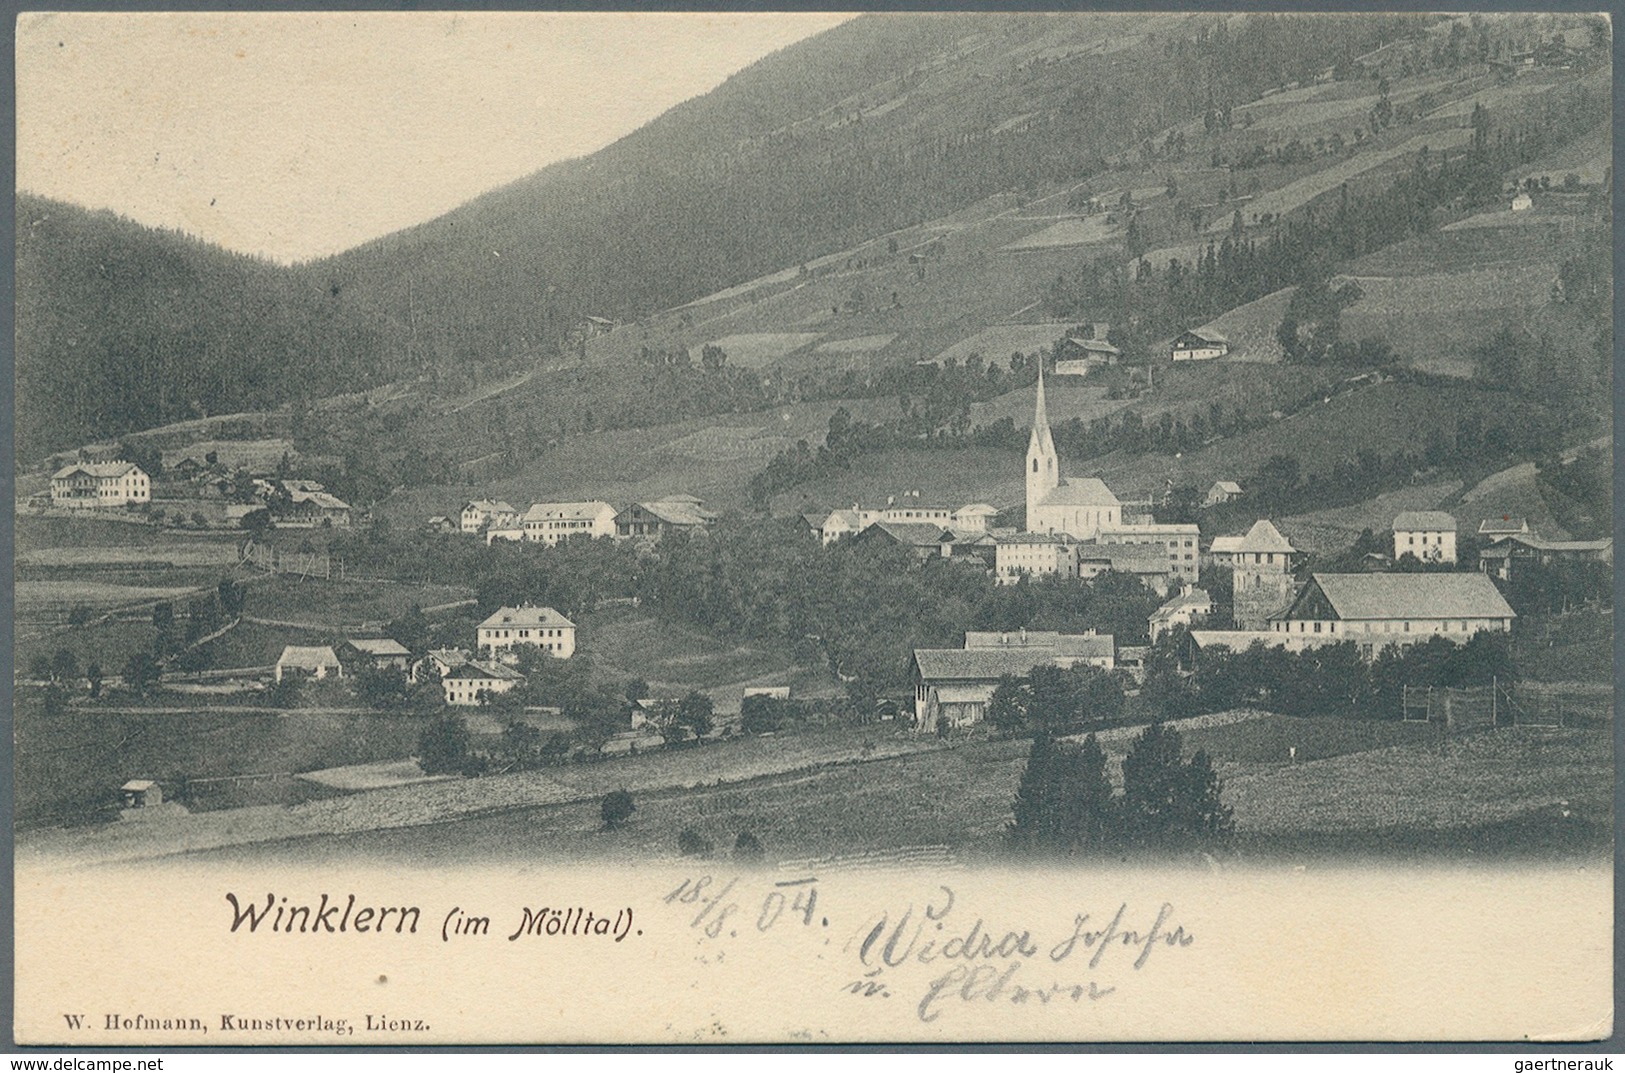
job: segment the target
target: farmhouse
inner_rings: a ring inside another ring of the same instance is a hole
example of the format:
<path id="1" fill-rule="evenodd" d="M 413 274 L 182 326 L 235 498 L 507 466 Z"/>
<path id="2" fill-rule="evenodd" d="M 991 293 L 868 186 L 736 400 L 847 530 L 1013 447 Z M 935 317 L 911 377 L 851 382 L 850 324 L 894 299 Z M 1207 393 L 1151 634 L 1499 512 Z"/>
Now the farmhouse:
<path id="1" fill-rule="evenodd" d="M 1069 635 L 1046 631 L 967 633 L 964 649 L 915 649 L 913 662 L 916 728 L 930 733 L 940 725 L 961 726 L 981 721 L 994 691 L 1003 677 L 1026 678 L 1034 668 L 1047 663 L 1066 668 L 1081 663 L 1109 670 L 1115 665 L 1115 642 L 1111 636 L 1095 634 Z"/>
<path id="2" fill-rule="evenodd" d="M 1180 334 L 1171 343 L 1171 358 L 1175 361 L 1206 360 L 1221 358 L 1228 354 L 1230 345 L 1228 339 L 1219 333 L 1206 329 L 1193 329 Z"/>
<path id="3" fill-rule="evenodd" d="M 516 670 L 495 662 L 470 661 L 457 666 L 444 676 L 441 681 L 446 705 L 479 705 L 493 696 L 510 691 L 526 679 Z"/>
<path id="4" fill-rule="evenodd" d="M 1097 539 L 1101 545 L 1142 545 L 1165 549 L 1169 574 L 1176 580 L 1182 579 L 1191 583 L 1197 581 L 1199 569 L 1199 527 L 1194 524 L 1130 524 L 1100 529 Z"/>
<path id="5" fill-rule="evenodd" d="M 679 495 L 656 501 L 632 504 L 614 516 L 616 535 L 621 538 L 641 537 L 658 540 L 669 532 L 678 531 L 692 533 L 705 532 L 718 517 L 713 513 L 704 509 L 700 500 L 691 496 Z"/>
<path id="6" fill-rule="evenodd" d="M 278 525 L 286 527 L 349 527 L 352 513 L 350 505 L 325 491 L 289 488 L 285 497 L 273 501 L 274 505 L 273 513 Z"/>
<path id="7" fill-rule="evenodd" d="M 1212 611 L 1212 598 L 1205 589 L 1186 587 L 1182 592 L 1158 608 L 1149 618 L 1149 637 L 1154 644 L 1163 632 L 1180 625 L 1189 627 L 1198 622 L 1206 620 Z"/>
<path id="8" fill-rule="evenodd" d="M 341 650 L 341 662 L 350 662 L 354 664 L 370 664 L 376 667 L 384 667 L 406 671 L 412 658 L 407 648 L 391 638 L 353 638 L 346 640 Z"/>
<path id="9" fill-rule="evenodd" d="M 1532 208 L 1533 204 L 1531 196 L 1527 193 L 1521 192 L 1513 198 L 1509 209 L 1514 212 L 1526 211 Z"/>
<path id="10" fill-rule="evenodd" d="M 130 503 L 146 503 L 151 501 L 150 477 L 135 463 L 120 461 L 71 463 L 56 472 L 51 477 L 51 501 L 53 506 L 76 509 L 104 509 L 120 507 Z"/>
<path id="11" fill-rule="evenodd" d="M 1406 511 L 1397 515 L 1393 521 L 1394 557 L 1396 561 L 1407 554 L 1424 563 L 1455 563 L 1457 559 L 1456 536 L 1457 521 L 1453 516 L 1444 511 Z"/>
<path id="12" fill-rule="evenodd" d="M 1239 565 L 1276 565 L 1286 567 L 1296 550 L 1270 521 L 1263 519 L 1256 521 L 1244 536 L 1222 536 L 1214 538 L 1209 549 L 1209 557 L 1212 565 L 1233 568 Z"/>
<path id="13" fill-rule="evenodd" d="M 1025 463 L 1026 500 L 1026 527 L 1029 533 L 1065 534 L 1080 540 L 1093 539 L 1102 527 L 1115 527 L 1122 523 L 1122 505 L 1100 478 L 1061 478 L 1059 460 L 1047 419 L 1043 373 L 1040 365 L 1036 389 L 1035 412 Z"/>
<path id="14" fill-rule="evenodd" d="M 286 646 L 275 664 L 275 681 L 282 682 L 285 676 L 306 677 L 321 679 L 330 676 L 343 677 L 342 665 L 331 647 L 325 646 Z"/>
<path id="15" fill-rule="evenodd" d="M 1121 353 L 1118 348 L 1101 339 L 1083 339 L 1069 336 L 1056 343 L 1055 375 L 1085 377 L 1095 369 L 1115 364 L 1120 360 Z"/>
<path id="16" fill-rule="evenodd" d="M 1327 643 L 1352 640 L 1367 659 L 1385 647 L 1409 645 L 1438 635 L 1462 643 L 1480 631 L 1510 632 L 1514 612 L 1486 575 L 1479 573 L 1344 574 L 1313 574 L 1286 610 L 1270 618 L 1270 631 L 1295 639 L 1320 636 Z"/>
<path id="17" fill-rule="evenodd" d="M 510 652 L 515 646 L 524 645 L 534 646 L 559 659 L 568 659 L 574 654 L 576 646 L 576 625 L 552 608 L 526 605 L 519 607 L 502 607 L 477 626 L 477 649 L 483 654 L 495 656 Z"/>
<path id="18" fill-rule="evenodd" d="M 616 512 L 614 507 L 603 501 L 557 503 L 533 503 L 517 522 L 525 541 L 543 543 L 552 546 L 569 539 L 587 539 L 616 536 Z"/>
<path id="19" fill-rule="evenodd" d="M 1213 507 L 1239 499 L 1244 492 L 1237 482 L 1226 480 L 1219 480 L 1212 485 L 1203 500 L 1203 507 Z"/>
<path id="20" fill-rule="evenodd" d="M 502 519 L 513 519 L 517 514 L 514 507 L 505 501 L 475 500 L 465 504 L 461 510 L 459 518 L 461 533 L 474 534 L 491 525 L 500 524 Z"/>
<path id="21" fill-rule="evenodd" d="M 1613 559 L 1613 542 L 1611 538 L 1593 540 L 1563 541 L 1548 540 L 1532 534 L 1522 533 L 1503 537 L 1479 553 L 1480 571 L 1503 580 L 1510 580 L 1517 563 L 1547 566 L 1562 563 L 1594 562 L 1611 563 Z"/>

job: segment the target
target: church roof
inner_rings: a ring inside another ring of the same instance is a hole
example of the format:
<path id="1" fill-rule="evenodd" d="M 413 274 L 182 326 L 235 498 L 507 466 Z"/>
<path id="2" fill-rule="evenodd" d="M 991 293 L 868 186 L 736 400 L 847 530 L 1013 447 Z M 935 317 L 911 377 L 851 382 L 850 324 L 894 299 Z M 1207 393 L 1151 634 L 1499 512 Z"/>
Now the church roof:
<path id="1" fill-rule="evenodd" d="M 1121 506 L 1120 502 L 1103 481 L 1094 477 L 1080 478 L 1066 478 L 1043 498 L 1041 506 L 1088 506 L 1111 507 Z"/>

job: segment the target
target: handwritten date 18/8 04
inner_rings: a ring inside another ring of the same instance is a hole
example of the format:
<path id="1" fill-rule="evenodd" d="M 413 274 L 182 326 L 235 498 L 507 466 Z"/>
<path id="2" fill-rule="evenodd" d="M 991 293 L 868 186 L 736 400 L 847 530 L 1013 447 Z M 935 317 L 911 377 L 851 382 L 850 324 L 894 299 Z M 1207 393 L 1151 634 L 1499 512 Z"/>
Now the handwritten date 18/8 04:
<path id="1" fill-rule="evenodd" d="M 717 939 L 724 935 L 737 936 L 741 920 L 746 928 L 753 926 L 759 932 L 768 932 L 780 923 L 809 928 L 816 921 L 827 927 L 828 920 L 816 916 L 818 895 L 816 876 L 779 881 L 758 901 L 742 893 L 737 900 L 732 895 L 739 882 L 737 875 L 718 885 L 709 874 L 685 879 L 662 900 L 667 904 L 690 906 L 696 910 L 689 924 L 710 939 Z M 742 909 L 741 902 L 748 903 L 748 908 Z"/>

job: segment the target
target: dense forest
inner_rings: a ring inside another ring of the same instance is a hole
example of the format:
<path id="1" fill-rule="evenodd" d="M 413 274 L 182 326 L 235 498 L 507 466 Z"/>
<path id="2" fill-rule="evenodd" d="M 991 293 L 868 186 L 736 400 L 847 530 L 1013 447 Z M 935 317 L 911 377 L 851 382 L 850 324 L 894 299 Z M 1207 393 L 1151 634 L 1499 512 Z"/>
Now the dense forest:
<path id="1" fill-rule="evenodd" d="M 636 317 L 1001 193 L 1085 178 L 1172 123 L 1216 113 L 1405 37 L 1420 35 L 1432 20 L 1421 16 L 1077 17 L 984 14 L 972 20 L 950 16 L 864 17 L 774 54 L 589 158 L 556 165 L 426 224 L 323 261 L 288 267 L 233 255 L 182 236 L 22 194 L 18 200 L 17 303 L 18 452 L 25 460 L 84 441 L 198 416 L 273 407 L 419 375 L 449 386 L 551 354 L 581 315 Z"/>

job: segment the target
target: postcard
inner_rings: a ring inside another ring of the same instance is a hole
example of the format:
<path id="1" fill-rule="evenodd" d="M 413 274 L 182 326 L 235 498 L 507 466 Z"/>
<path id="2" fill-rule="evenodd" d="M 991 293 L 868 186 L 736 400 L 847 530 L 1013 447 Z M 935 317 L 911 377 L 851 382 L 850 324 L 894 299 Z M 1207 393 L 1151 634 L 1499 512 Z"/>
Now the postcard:
<path id="1" fill-rule="evenodd" d="M 1129 1041 L 1594 1041 L 1613 1035 L 1612 38 L 1606 14 L 1222 13 L 34 12 L 16 21 L 15 1042 L 66 1047 Z"/>

